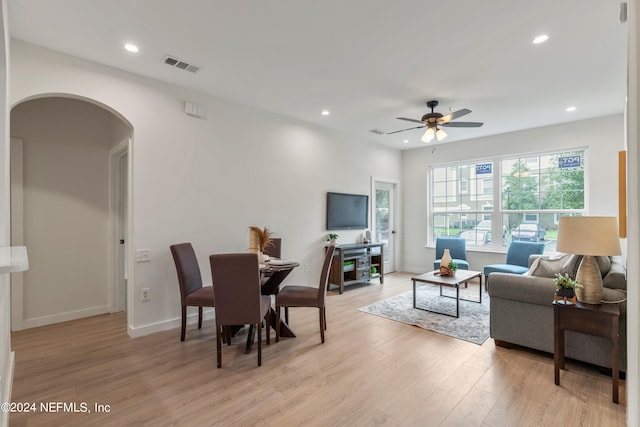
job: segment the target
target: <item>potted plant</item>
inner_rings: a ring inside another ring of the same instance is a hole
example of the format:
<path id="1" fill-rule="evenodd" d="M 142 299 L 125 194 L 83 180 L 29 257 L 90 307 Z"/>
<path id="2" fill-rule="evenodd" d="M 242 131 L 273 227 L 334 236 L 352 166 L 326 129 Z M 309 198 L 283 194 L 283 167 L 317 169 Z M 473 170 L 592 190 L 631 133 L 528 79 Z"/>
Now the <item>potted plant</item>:
<path id="1" fill-rule="evenodd" d="M 575 301 L 575 291 L 576 287 L 581 287 L 581 285 L 572 278 L 566 273 L 562 274 L 557 272 L 553 280 L 555 285 L 557 289 L 556 294 L 560 299 L 564 300 L 565 305 L 569 301 Z"/>
<path id="2" fill-rule="evenodd" d="M 333 233 L 329 233 L 326 237 L 326 241 L 328 241 L 330 245 L 335 245 L 336 241 L 339 236 L 337 234 Z"/>
<path id="3" fill-rule="evenodd" d="M 454 262 L 456 261 L 451 260 L 448 265 L 448 267 L 451 271 L 452 272 L 451 275 L 453 276 L 457 270 L 458 268 L 458 263 Z"/>

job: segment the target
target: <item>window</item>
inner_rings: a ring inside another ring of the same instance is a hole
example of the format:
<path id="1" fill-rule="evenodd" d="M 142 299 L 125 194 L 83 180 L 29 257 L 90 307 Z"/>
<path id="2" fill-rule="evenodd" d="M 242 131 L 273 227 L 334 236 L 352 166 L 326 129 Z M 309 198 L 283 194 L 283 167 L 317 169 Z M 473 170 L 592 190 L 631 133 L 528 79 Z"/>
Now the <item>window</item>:
<path id="1" fill-rule="evenodd" d="M 494 194 L 493 193 L 493 179 L 484 179 L 483 182 L 483 194 L 488 195 Z"/>
<path id="2" fill-rule="evenodd" d="M 490 232 L 475 232 L 474 227 L 484 219 L 488 212 L 493 212 L 494 201 L 493 184 L 493 163 L 469 163 L 456 165 L 434 167 L 431 172 L 433 193 L 432 204 L 432 227 L 434 237 L 445 236 L 462 236 L 469 239 L 473 245 L 485 245 L 489 243 Z M 492 191 L 487 191 L 487 182 L 492 183 L 489 187 Z"/>
<path id="3" fill-rule="evenodd" d="M 459 182 L 460 186 L 460 192 L 461 194 L 468 193 L 468 180 L 464 179 Z"/>
<path id="4" fill-rule="evenodd" d="M 585 209 L 584 150 L 546 153 L 536 155 L 518 156 L 452 165 L 437 165 L 432 167 L 430 172 L 432 192 L 430 216 L 432 242 L 439 236 L 459 237 L 466 238 L 468 246 L 506 247 L 514 240 L 543 241 L 547 252 L 555 250 L 558 218 L 564 215 L 583 215 Z M 502 236 L 496 239 L 491 236 Z"/>

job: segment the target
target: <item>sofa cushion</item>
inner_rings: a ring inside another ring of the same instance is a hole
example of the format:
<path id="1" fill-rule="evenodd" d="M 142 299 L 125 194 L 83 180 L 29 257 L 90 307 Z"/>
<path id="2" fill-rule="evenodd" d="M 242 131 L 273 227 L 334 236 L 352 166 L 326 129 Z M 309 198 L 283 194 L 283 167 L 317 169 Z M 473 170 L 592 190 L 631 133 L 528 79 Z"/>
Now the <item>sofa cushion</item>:
<path id="1" fill-rule="evenodd" d="M 527 268 L 518 265 L 504 264 L 495 264 L 489 265 L 484 267 L 484 274 L 487 276 L 492 273 L 501 272 L 501 273 L 524 274 L 529 270 Z"/>
<path id="2" fill-rule="evenodd" d="M 611 303 L 623 303 L 626 301 L 627 295 L 625 291 L 618 289 L 612 289 L 604 287 L 603 290 L 603 295 L 602 300 Z"/>

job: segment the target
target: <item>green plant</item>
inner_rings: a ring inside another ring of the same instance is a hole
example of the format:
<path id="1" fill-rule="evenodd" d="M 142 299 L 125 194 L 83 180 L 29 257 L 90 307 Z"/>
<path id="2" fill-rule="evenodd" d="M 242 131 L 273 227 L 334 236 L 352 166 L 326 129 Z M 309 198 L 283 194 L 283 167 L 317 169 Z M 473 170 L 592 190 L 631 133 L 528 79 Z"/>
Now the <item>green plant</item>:
<path id="1" fill-rule="evenodd" d="M 581 287 L 583 286 L 577 282 L 567 274 L 556 273 L 553 280 L 558 290 L 564 288 L 573 289 Z"/>
<path id="2" fill-rule="evenodd" d="M 333 233 L 329 233 L 326 237 L 327 242 L 328 241 L 332 240 L 336 240 L 339 236 L 337 234 Z"/>
<path id="3" fill-rule="evenodd" d="M 448 267 L 449 269 L 453 271 L 457 271 L 458 267 L 458 263 L 457 263 L 453 260 L 449 262 Z"/>

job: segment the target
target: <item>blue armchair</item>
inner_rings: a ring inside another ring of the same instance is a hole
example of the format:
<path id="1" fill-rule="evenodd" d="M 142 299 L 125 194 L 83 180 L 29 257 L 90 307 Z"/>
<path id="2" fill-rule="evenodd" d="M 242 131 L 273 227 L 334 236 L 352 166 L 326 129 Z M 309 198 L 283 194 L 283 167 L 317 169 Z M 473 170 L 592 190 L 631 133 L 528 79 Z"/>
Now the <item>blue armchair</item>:
<path id="1" fill-rule="evenodd" d="M 497 272 L 519 274 L 523 274 L 529 270 L 529 256 L 535 254 L 542 254 L 544 251 L 545 243 L 538 243 L 513 241 L 508 248 L 505 264 L 496 264 L 484 266 L 485 284 L 488 279 L 490 273 Z"/>
<path id="2" fill-rule="evenodd" d="M 469 265 L 466 259 L 466 240 L 459 238 L 436 238 L 436 249 L 435 253 L 436 259 L 434 262 L 434 269 L 437 270 L 440 268 L 440 261 L 445 249 L 449 249 L 452 260 L 458 264 L 458 268 L 462 270 L 469 270 Z"/>

